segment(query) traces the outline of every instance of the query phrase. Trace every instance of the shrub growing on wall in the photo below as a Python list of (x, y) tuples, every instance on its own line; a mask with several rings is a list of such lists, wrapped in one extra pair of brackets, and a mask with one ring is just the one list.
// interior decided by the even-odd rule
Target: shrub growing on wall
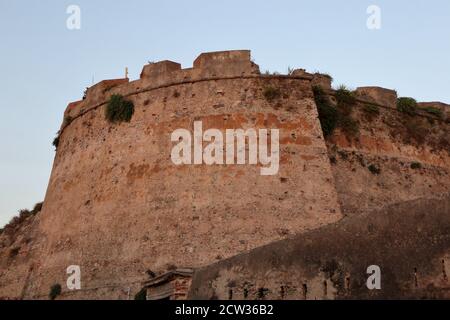
[(401, 97), (397, 99), (397, 110), (401, 112), (405, 113), (409, 115), (413, 115), (416, 113), (417, 107), (417, 103), (415, 99), (408, 97)]
[(279, 88), (275, 88), (270, 86), (265, 88), (263, 93), (266, 100), (270, 102), (274, 100), (279, 98), (281, 96), (281, 92)]
[(368, 121), (371, 121), (379, 115), (380, 113), (379, 107), (377, 105), (369, 104), (365, 104), (363, 107), (363, 111)]
[(342, 107), (343, 108), (350, 108), (355, 105), (357, 101), (355, 96), (353, 92), (349, 90), (346, 86), (342, 85), (335, 91), (335, 95), (338, 105)]
[(106, 107), (105, 113), (105, 117), (110, 123), (129, 122), (134, 114), (134, 104), (130, 101), (125, 99), (122, 95), (115, 94), (111, 96), (111, 97)]
[(52, 143), (52, 144), (55, 148), (56, 149), (58, 148), (60, 140), (60, 136), (58, 132), (57, 135), (54, 139)]
[(353, 119), (351, 115), (353, 110), (353, 107), (357, 104), (357, 100), (354, 93), (342, 85), (336, 90), (335, 95), (337, 103), (338, 115), (338, 125), (342, 131), (348, 138), (352, 138), (358, 135), (359, 131), (359, 125), (357, 121)]
[(374, 164), (370, 164), (368, 167), (369, 171), (373, 174), (375, 175), (379, 175), (381, 173), (381, 169), (375, 165)]
[(413, 162), (413, 164), (412, 162), (410, 166), (411, 168), (412, 169), (421, 169), (422, 167), (421, 163), (417, 162)]
[(419, 118), (413, 118), (411, 119), (402, 121), (406, 130), (406, 137), (405, 142), (410, 143), (414, 141), (420, 145), (424, 144), (429, 133), (429, 129), (424, 120)]
[(39, 202), (41, 203), (36, 203), (33, 209), (32, 210), (24, 209), (20, 210), (18, 216), (14, 216), (10, 221), (10, 222), (0, 229), (0, 233), (1, 235), (4, 231), (5, 232), (10, 235), (14, 235), (15, 233), (27, 219), (31, 216), (35, 216), (41, 211), (43, 206), (43, 202)]
[(55, 300), (61, 293), (62, 292), (62, 288), (60, 284), (55, 284), (50, 288), (49, 297), (51, 300)]
[(147, 300), (147, 290), (144, 288), (142, 289), (134, 296), (134, 300)]
[(331, 104), (326, 94), (320, 86), (314, 86), (313, 91), (315, 100), (318, 110), (320, 123), (325, 137), (331, 136), (335, 129), (335, 128), (339, 127), (348, 138), (353, 138), (359, 134), (359, 123), (353, 119), (351, 115), (353, 106), (358, 104), (353, 92), (349, 91), (346, 87), (342, 86), (335, 92), (336, 102), (337, 100), (337, 106), (335, 107)]
[(443, 118), (443, 114), (442, 110), (439, 109), (434, 107), (426, 107), (422, 109), (430, 114), (435, 116), (439, 118)]
[(320, 86), (313, 86), (314, 99), (318, 109), (319, 117), (323, 133), (325, 137), (330, 136), (333, 132), (337, 125), (338, 119), (338, 114), (337, 109), (332, 106), (329, 102), (323, 90)]
[(354, 137), (358, 135), (359, 131), (359, 125), (357, 121), (352, 118), (349, 114), (341, 113), (338, 122), (339, 126), (344, 134), (348, 137)]

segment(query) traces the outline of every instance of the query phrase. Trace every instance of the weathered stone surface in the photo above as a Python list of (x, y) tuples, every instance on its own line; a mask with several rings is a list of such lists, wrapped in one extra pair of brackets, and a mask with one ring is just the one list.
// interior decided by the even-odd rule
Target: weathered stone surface
[[(295, 237), (307, 231), (320, 230), (310, 241), (331, 233), (324, 226), (337, 223), (345, 215), (357, 222), (359, 215), (399, 202), (427, 198), (432, 204), (450, 189), (450, 149), (447, 144), (449, 124), (438, 120), (422, 144), (405, 141), (400, 135), (406, 130), (401, 117), (393, 107), (396, 92), (377, 88), (358, 88), (359, 98), (382, 105), (375, 120), (369, 121), (361, 108), (355, 108), (353, 116), (361, 129), (356, 139), (348, 139), (339, 129), (327, 142), (323, 137), (311, 86), (321, 83), (330, 89), (330, 77), (295, 73), (290, 76), (259, 75), (259, 67), (251, 61), (249, 50), (201, 54), (190, 69), (181, 69), (177, 62), (163, 61), (144, 67), (142, 78), (131, 82), (125, 79), (103, 81), (89, 89), (84, 100), (72, 103), (66, 109), (64, 122), (43, 209), (36, 219), (25, 226), (33, 236), (12, 259), (9, 253), (24, 240), (5, 241), (1, 248), (0, 297), (46, 299), (51, 285), (66, 282), (68, 265), (81, 265), (83, 291), (68, 292), (63, 285), (63, 299), (111, 298), (128, 299), (140, 290), (149, 270), (161, 275), (171, 267), (205, 268), (214, 263), (280, 240)], [(277, 176), (261, 176), (258, 166), (238, 165), (198, 166), (175, 166), (170, 159), (172, 131), (182, 128), (192, 130), (193, 121), (202, 121), (204, 129), (275, 128), (280, 130), (280, 170)], [(129, 123), (111, 124), (103, 118), (106, 104), (112, 94), (120, 94), (134, 103), (135, 113)], [(302, 277), (280, 265), (273, 273), (285, 279), (294, 274), (286, 288), (301, 285)], [(349, 253), (356, 253), (358, 242), (346, 235)], [(381, 174), (375, 176), (367, 168), (371, 163), (381, 167)], [(321, 290), (322, 277), (314, 279), (313, 291)], [(278, 90), (274, 100), (265, 97), (267, 89)], [(341, 297), (331, 283), (328, 297)], [(259, 274), (249, 275), (259, 289)], [(430, 119), (420, 116), (420, 126)], [(273, 263), (283, 260), (288, 257), (274, 257)], [(349, 230), (358, 231), (360, 227), (353, 225)], [(420, 161), (420, 169), (410, 166)], [(425, 223), (434, 216), (424, 216)], [(301, 268), (312, 261), (304, 260)]]
[(312, 86), (320, 86), (322, 89), (327, 90), (332, 90), (332, 78), (329, 76), (325, 74), (315, 73), (313, 76), (311, 83), (312, 83)]
[(430, 107), (439, 109), (442, 113), (442, 118), (448, 122), (450, 119), (450, 105), (440, 102), (419, 102), (418, 104), (419, 108), (430, 108)]
[[(387, 107), (379, 107), (377, 116), (371, 119), (364, 110), (366, 104), (362, 103), (353, 108), (352, 117), (357, 120), (359, 131), (358, 135), (350, 140), (342, 131), (338, 130), (330, 137), (328, 144), (329, 155), (334, 161), (332, 167), (337, 189), (344, 213), (348, 215), (358, 213), (403, 201), (408, 201), (423, 198), (435, 198), (450, 190), (450, 126), (443, 121), (431, 123), (429, 118), (418, 116), (410, 118), (405, 118), (405, 114)], [(382, 170), (380, 174), (374, 174), (368, 169), (372, 165)], [(416, 134), (424, 141), (417, 142), (414, 138)], [(420, 167), (415, 169), (413, 164)]]
[(199, 56), (194, 62), (194, 69), (199, 69), (203, 71), (202, 76), (235, 76), (259, 74), (259, 67), (251, 61), (250, 52), (249, 50), (237, 50), (235, 51), (227, 51), (204, 53)]
[[(200, 269), (195, 272), (188, 299), (228, 299), (232, 289), (234, 299), (307, 299), (311, 300), (326, 299), (450, 299), (448, 277), (450, 270), (450, 196), (448, 195), (439, 200), (428, 200), (422, 199), (391, 206), (359, 216), (345, 218), (337, 223), (322, 227), (291, 238), (274, 243)], [(381, 270), (381, 290), (369, 290), (366, 285), (368, 277), (367, 268), (372, 265), (377, 265)]]
[(143, 69), (140, 76), (141, 79), (146, 77), (151, 78), (155, 78), (163, 76), (167, 74), (170, 74), (171, 72), (181, 70), (181, 65), (178, 63), (166, 60), (146, 65)]
[(378, 87), (358, 87), (356, 90), (357, 95), (359, 95), (362, 99), (378, 104), (395, 109), (397, 101), (397, 95), (396, 91), (384, 88)]
[[(99, 97), (103, 84), (89, 90), (87, 99), (82, 103), (88, 111), (74, 119), (62, 132), (41, 218), (40, 228), (46, 238), (37, 272), (29, 280), (35, 287), (26, 294), (29, 298), (44, 297), (53, 283), (64, 283), (65, 269), (70, 265), (80, 265), (83, 272), (83, 284), (92, 291), (109, 285), (126, 286), (138, 279), (145, 280), (145, 270), (165, 271), (168, 265), (199, 267), (294, 234), (339, 220), (341, 216), (325, 143), (322, 137), (309, 81), (300, 79), (242, 78), (185, 83), (157, 88), (128, 95), (135, 105), (135, 113), (130, 123), (111, 125), (104, 118), (104, 105), (97, 107), (90, 105), (90, 101), (107, 100), (109, 95), (117, 93), (127, 96), (127, 86), (116, 86)], [(175, 166), (170, 159), (171, 146), (170, 135), (175, 129), (186, 128), (190, 130), (194, 119), (203, 121), (203, 129), (280, 128), (281, 157), (279, 174), (275, 176), (261, 176), (257, 166), (236, 165), (228, 166)], [(263, 94), (265, 87), (278, 87), (282, 94), (276, 101), (267, 101)], [(209, 61), (196, 65), (214, 69)]]

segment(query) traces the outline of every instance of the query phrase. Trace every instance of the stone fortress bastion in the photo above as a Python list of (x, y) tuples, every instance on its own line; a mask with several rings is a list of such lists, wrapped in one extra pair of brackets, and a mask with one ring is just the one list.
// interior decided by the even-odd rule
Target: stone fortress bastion
[[(120, 79), (102, 81), (87, 89), (84, 99), (69, 104), (65, 111), (52, 171), (42, 211), (23, 228), (29, 235), (6, 240), (1, 250), (0, 297), (45, 300), (51, 286), (57, 282), (63, 285), (62, 298), (127, 299), (134, 296), (152, 278), (191, 274), (185, 292), (187, 298), (306, 299), (364, 297), (400, 297), (432, 294), (445, 296), (448, 288), (443, 275), (450, 273), (450, 212), (449, 208), (450, 176), (450, 107), (442, 103), (419, 103), (419, 111), (411, 118), (415, 126), (411, 129), (398, 109), (396, 91), (375, 87), (357, 88), (352, 94), (354, 98), (352, 116), (359, 130), (349, 137), (343, 125), (326, 137), (321, 124), (317, 93), (318, 87), (332, 105), (339, 104), (339, 91), (332, 89), (330, 76), (298, 69), (288, 75), (262, 74), (247, 50), (203, 53), (195, 60), (192, 68), (184, 69), (177, 62), (163, 61), (145, 65), (138, 80)], [(280, 159), (278, 174), (270, 176), (260, 175), (260, 166), (240, 165), (175, 165), (171, 160), (171, 133), (178, 128), (192, 129), (194, 121), (202, 121), (204, 129), (279, 129)], [(370, 261), (360, 246), (370, 246), (376, 260), (389, 266), (393, 284), (383, 293), (368, 293), (361, 289), (361, 269)], [(110, 123), (105, 118), (105, 110), (111, 95), (120, 95), (134, 103), (134, 113), (130, 122)], [(69, 265), (80, 265), (82, 274), (82, 290), (71, 291), (64, 288)], [(411, 247), (397, 246), (391, 255), (389, 239), (396, 240), (389, 222), (398, 224), (398, 236)], [(418, 256), (404, 257), (419, 242), (431, 247), (417, 247)], [(418, 265), (424, 273), (419, 282), (413, 280)], [(425, 111), (429, 106), (440, 110), (438, 116)], [(388, 261), (378, 250), (382, 249), (393, 258)], [(420, 129), (427, 133), (420, 137), (412, 135)], [(20, 248), (12, 258), (11, 248)], [(428, 242), (433, 233), (437, 240)], [(425, 291), (431, 282), (434, 289)], [(413, 226), (422, 226), (422, 233)]]

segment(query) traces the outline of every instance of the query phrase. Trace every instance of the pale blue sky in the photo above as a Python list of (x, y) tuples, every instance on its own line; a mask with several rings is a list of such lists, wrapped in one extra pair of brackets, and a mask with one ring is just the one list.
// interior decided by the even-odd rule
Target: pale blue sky
[[(377, 85), (395, 89), (403, 96), (411, 96), (423, 101), (438, 100), (450, 103), (450, 4), (449, 0), (423, 1), (390, 0), (294, 1), (214, 1), (210, 0), (196, 1), (115, 1), (97, 0), (81, 1), (43, 0), (39, 1), (0, 0), (0, 68), (1, 72), (0, 125), (0, 225), (4, 224), (21, 208), (29, 208), (44, 198), (54, 155), (51, 143), (59, 126), (67, 103), (81, 98), (84, 88), (90, 85), (94, 76), (96, 82), (105, 79), (123, 77), (124, 67), (129, 66), (131, 79), (137, 78), (143, 65), (148, 61), (168, 59), (180, 62), (185, 67), (189, 67), (200, 52), (234, 49), (251, 49), (255, 61), (264, 70), (285, 72), (288, 66), (305, 68), (310, 71), (328, 72), (334, 77), (336, 85), (343, 84), (353, 87), (364, 85)], [(379, 5), (382, 15), (382, 29), (374, 31), (366, 29), (367, 7), (372, 4)], [(81, 30), (70, 31), (66, 27), (66, 9), (71, 3), (81, 7)]]

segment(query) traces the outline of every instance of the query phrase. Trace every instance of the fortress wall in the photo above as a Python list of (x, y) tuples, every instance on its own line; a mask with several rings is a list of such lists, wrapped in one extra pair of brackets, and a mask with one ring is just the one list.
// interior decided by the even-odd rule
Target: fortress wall
[(24, 297), (26, 291), (34, 289), (29, 280), (31, 278), (38, 266), (38, 262), (40, 247), (44, 239), (42, 234), (39, 233), (39, 215), (28, 217), (18, 226), (14, 232), (3, 232), (0, 236), (0, 299), (20, 299)]
[(448, 124), (450, 121), (450, 105), (440, 102), (419, 102), (418, 104), (419, 108), (426, 108), (431, 107), (439, 109), (442, 113), (443, 117), (443, 120), (447, 122)]
[[(0, 296), (47, 299), (51, 284), (63, 284), (63, 299), (90, 298), (128, 299), (140, 290), (148, 269), (159, 274), (173, 267), (204, 267), (220, 260), (252, 251), (256, 248), (340, 221), (343, 215), (361, 214), (399, 202), (425, 198), (440, 199), (450, 190), (449, 118), (438, 119), (424, 113), (405, 121), (405, 115), (395, 110), (396, 91), (375, 87), (357, 88), (359, 102), (351, 115), (359, 124), (359, 134), (351, 139), (338, 129), (331, 138), (324, 141), (312, 92), (312, 85), (321, 85), (332, 95), (330, 76), (296, 70), (289, 76), (260, 75), (258, 66), (251, 61), (249, 50), (201, 54), (192, 67), (183, 70), (177, 62), (163, 61), (146, 65), (139, 80), (119, 79), (102, 81), (87, 90), (85, 99), (69, 104), (65, 112), (57, 151), (43, 209), (32, 228), (39, 242), (28, 242), (17, 258), (8, 259), (8, 248), (16, 247), (15, 242), (0, 250)], [(260, 176), (260, 167), (255, 165), (175, 166), (170, 159), (171, 148), (170, 135), (174, 130), (182, 128), (193, 131), (193, 121), (202, 121), (203, 129), (280, 128), (281, 157), (279, 174), (275, 176)], [(131, 122), (111, 125), (104, 119), (106, 104), (112, 94), (121, 94), (135, 103), (135, 113)], [(272, 281), (271, 294), (278, 294), (279, 277), (299, 284), (304, 275), (281, 264), (266, 277)], [(83, 291), (69, 292), (65, 289), (66, 269), (70, 265), (81, 265)], [(363, 110), (366, 103), (379, 105), (379, 115), (370, 119)], [(258, 280), (259, 272), (254, 277), (238, 268), (232, 272), (243, 274), (237, 281)], [(279, 95), (272, 100), (265, 98), (267, 88), (279, 90)], [(313, 280), (314, 292), (322, 291), (323, 278)], [(425, 139), (419, 142), (410, 136), (418, 130)], [(371, 163), (381, 169), (379, 174), (370, 173)], [(303, 297), (301, 284), (293, 297)], [(440, 107), (445, 114), (449, 112), (444, 104), (431, 103)], [(224, 276), (219, 280), (222, 289), (228, 276)], [(337, 289), (330, 284), (330, 298)], [(420, 168), (411, 168), (412, 163), (420, 163)], [(277, 256), (270, 263), (279, 261)]]
[[(328, 141), (328, 148), (333, 164), (333, 172), (341, 204), (346, 214), (379, 208), (390, 204), (424, 197), (437, 198), (450, 190), (450, 125), (444, 120), (422, 113), (411, 118), (395, 109), (396, 97), (395, 91), (381, 88), (357, 88), (360, 101), (353, 109), (352, 117), (357, 120), (359, 128), (359, 134), (351, 139), (338, 129)], [(372, 118), (364, 111), (365, 101), (379, 105), (379, 115)], [(369, 165), (374, 165), (381, 170), (380, 174), (372, 174), (369, 169)], [(420, 169), (414, 166), (420, 163)]]
[[(250, 77), (260, 77), (259, 67), (250, 60), (250, 51), (246, 50), (238, 50), (234, 51), (229, 51), (205, 53), (201, 54), (194, 62), (194, 68), (181, 69), (181, 64), (167, 60), (145, 65), (141, 73), (140, 79), (131, 82), (127, 79), (122, 79), (104, 80), (87, 89), (85, 100), (70, 103), (65, 112), (65, 117), (69, 117), (73, 119), (94, 108), (106, 102), (112, 94), (119, 94), (127, 96), (164, 87), (174, 86), (173, 85), (218, 79)], [(297, 77), (307, 79), (308, 76)], [(68, 124), (63, 123), (62, 129)]]
[(375, 87), (358, 87), (355, 91), (356, 95), (361, 99), (365, 101), (373, 103), (386, 107), (393, 109), (396, 109), (397, 99), (397, 92), (394, 90), (379, 87)]
[[(196, 75), (217, 76), (220, 70), (233, 69), (214, 65), (214, 55), (201, 57), (191, 70), (168, 70), (165, 80), (145, 78), (129, 83), (124, 80), (102, 83), (89, 90), (85, 100), (68, 107), (68, 112), (74, 119), (63, 128), (39, 226), (47, 239), (39, 269), (30, 281), (39, 289), (29, 293), (30, 297), (46, 296), (53, 282), (64, 283), (66, 267), (73, 264), (82, 266), (83, 288), (103, 288), (109, 284), (116, 288), (113, 297), (122, 297), (130, 284), (146, 279), (145, 270), (160, 272), (167, 270), (171, 265), (196, 267), (206, 265), (277, 240), (339, 220), (341, 215), (325, 144), (322, 135), (309, 79), (301, 78), (245, 76), (245, 72), (254, 72), (255, 66), (238, 55), (239, 75), (230, 73), (223, 79), (199, 79)], [(281, 158), (279, 175), (261, 176), (259, 167), (254, 165), (176, 166), (170, 160), (171, 147), (170, 134), (174, 129), (185, 128), (192, 131), (193, 122), (202, 120), (204, 128), (230, 129), (239, 128), (280, 128)], [(135, 104), (135, 113), (130, 123), (110, 124), (105, 120), (103, 100), (113, 93), (125, 94)], [(267, 87), (279, 88), (281, 96), (269, 102), (263, 95)], [(167, 80), (175, 82), (188, 74), (197, 80), (168, 85)], [(152, 74), (149, 68), (162, 66), (157, 64), (144, 69), (143, 75)], [(234, 64), (226, 57), (224, 64)], [(247, 63), (248, 69), (241, 68)]]

